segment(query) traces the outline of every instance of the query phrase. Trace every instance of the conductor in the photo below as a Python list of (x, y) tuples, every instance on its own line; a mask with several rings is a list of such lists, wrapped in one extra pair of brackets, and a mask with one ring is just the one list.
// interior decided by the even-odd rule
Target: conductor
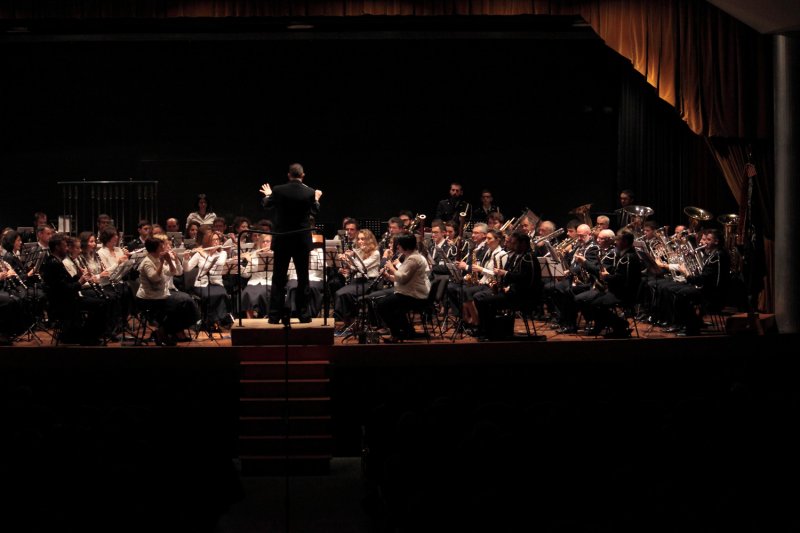
[(274, 251), (274, 268), (268, 318), (270, 324), (280, 323), (282, 317), (289, 318), (288, 310), (284, 311), (288, 268), (290, 259), (294, 262), (298, 280), (296, 300), (299, 322), (304, 323), (312, 322), (308, 307), (309, 285), (309, 254), (312, 248), (311, 231), (313, 227), (310, 217), (316, 217), (319, 210), (319, 201), (323, 191), (313, 189), (303, 183), (304, 171), (300, 164), (295, 163), (289, 166), (288, 182), (271, 189), (268, 183), (263, 184), (260, 191), (264, 196), (262, 203), (263, 207), (274, 209), (272, 250)]

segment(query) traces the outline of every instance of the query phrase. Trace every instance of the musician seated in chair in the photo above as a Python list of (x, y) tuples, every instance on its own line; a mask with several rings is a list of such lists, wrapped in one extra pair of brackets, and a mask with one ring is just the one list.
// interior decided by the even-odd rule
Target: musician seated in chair
[(159, 345), (174, 345), (176, 341), (175, 335), (196, 323), (197, 316), (191, 301), (186, 299), (183, 294), (171, 293), (168, 286), (169, 277), (182, 273), (176, 257), (168, 250), (166, 240), (153, 237), (147, 237), (144, 242), (147, 254), (139, 265), (140, 283), (136, 296), (137, 304), (140, 309), (146, 308), (150, 310), (158, 324), (157, 341)]
[(601, 270), (600, 279), (607, 287), (607, 292), (591, 302), (597, 328), (611, 328), (611, 332), (606, 334), (606, 338), (626, 338), (630, 336), (627, 319), (614, 313), (614, 308), (619, 305), (632, 305), (635, 301), (641, 278), (641, 263), (633, 245), (634, 239), (634, 233), (627, 231), (620, 231), (616, 238), (616, 254), (613, 264), (612, 270)]
[(456, 247), (446, 239), (446, 233), (445, 224), (440, 220), (434, 220), (431, 225), (431, 245), (428, 251), (428, 255), (431, 262), (431, 275), (450, 275), (450, 267), (447, 265), (452, 265), (457, 253)]
[[(61, 341), (68, 342), (78, 342), (84, 345), (97, 345), (101, 343), (100, 338), (105, 328), (107, 313), (107, 307), (104, 299), (91, 297), (89, 293), (83, 294), (82, 285), (92, 280), (92, 274), (86, 270), (75, 276), (70, 276), (63, 262), (68, 257), (68, 245), (65, 235), (55, 234), (49, 240), (50, 255), (46, 258), (41, 268), (41, 274), (44, 281), (44, 288), (49, 304), (49, 317), (63, 322)], [(86, 313), (86, 319), (81, 321), (82, 313)]]
[(201, 247), (196, 248), (187, 254), (193, 254), (184, 267), (188, 272), (197, 267), (198, 271), (193, 290), (196, 295), (200, 297), (205, 314), (205, 326), (214, 329), (216, 325), (226, 326), (233, 323), (228, 313), (228, 296), (222, 281), (222, 275), (227, 259), (227, 252), (222, 248), (219, 233), (212, 231), (203, 232), (203, 239)]
[(340, 269), (340, 273), (348, 280), (346, 285), (336, 291), (334, 299), (334, 313), (335, 319), (347, 325), (355, 318), (357, 298), (366, 295), (372, 287), (374, 281), (379, 275), (381, 258), (377, 241), (373, 233), (367, 229), (362, 229), (357, 232), (355, 248), (346, 251), (337, 258), (347, 266)]
[[(512, 236), (510, 242), (511, 249), (504, 268), (494, 268), (494, 275), (499, 280), (497, 293), (475, 300), (479, 317), (478, 336), (479, 340), (494, 340), (513, 335), (513, 313), (509, 320), (498, 316), (499, 311), (518, 309), (522, 306), (528, 306), (531, 310), (541, 298), (542, 282), (540, 265), (531, 252), (529, 235), (522, 231), (517, 231)], [(503, 324), (512, 326), (504, 329)]]
[(730, 277), (730, 258), (724, 246), (724, 240), (719, 230), (710, 229), (703, 232), (700, 242), (700, 247), (695, 250), (701, 270), (699, 273), (689, 271), (684, 264), (680, 266), (688, 284), (675, 292), (675, 311), (676, 323), (680, 326), (679, 335), (697, 335), (702, 324), (702, 317), (694, 312), (694, 306), (701, 304), (719, 309), (723, 306)]
[(401, 234), (396, 237), (397, 252), (403, 261), (399, 267), (395, 267), (394, 263), (387, 261), (384, 276), (394, 283), (394, 293), (378, 300), (376, 304), (378, 313), (391, 330), (391, 337), (385, 342), (395, 342), (412, 337), (413, 329), (408, 320), (407, 314), (410, 310), (421, 308), (427, 301), (431, 285), (427, 273), (427, 261), (417, 250), (417, 241), (415, 236), (411, 234)]

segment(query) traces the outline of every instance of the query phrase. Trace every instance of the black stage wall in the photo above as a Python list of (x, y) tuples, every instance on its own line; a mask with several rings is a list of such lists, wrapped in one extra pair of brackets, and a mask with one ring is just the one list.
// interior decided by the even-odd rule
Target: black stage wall
[[(184, 220), (198, 191), (208, 193), (219, 215), (245, 214), (260, 219), (258, 188), (263, 181), (283, 182), (288, 162), (299, 161), (306, 165), (308, 183), (325, 191), (323, 222), (336, 225), (343, 215), (385, 219), (404, 208), (432, 215), (437, 201), (445, 196), (451, 179), (464, 182), (468, 199), (476, 203), (480, 188), (490, 187), (504, 212), (511, 217), (525, 206), (564, 224), (572, 207), (593, 201), (596, 211), (613, 207), (619, 188), (635, 187), (643, 204), (655, 206), (664, 223), (674, 223), (683, 205), (698, 203), (714, 212), (716, 206), (692, 200), (695, 192), (687, 183), (706, 183), (694, 171), (697, 143), (687, 142), (688, 128), (642, 83), (632, 85), (645, 95), (630, 102), (632, 67), (589, 32), (578, 37), (568, 33), (547, 33), (547, 38), (380, 39), (170, 40), (167, 36), (131, 41), (95, 39), (79, 42), (2, 42), (1, 120), (0, 167), (6, 185), (0, 225), (29, 225), (33, 211), (43, 209), (53, 218), (62, 212), (57, 180), (158, 179), (161, 219), (174, 215)], [(712, 200), (733, 205), (722, 179)], [(648, 102), (656, 111), (644, 115), (641, 102)], [(716, 172), (706, 164), (702, 172)]]
[(471, 199), (477, 199), (479, 187), (490, 186), (502, 208), (512, 215), (526, 205), (551, 217), (566, 219), (568, 209), (588, 201), (611, 205), (615, 197), (617, 113), (621, 59), (595, 39), (493, 40), (368, 40), (204, 42), (70, 42), (4, 45), (2, 96), (3, 134), (0, 167), (8, 185), (4, 197), (24, 200), (4, 203), (2, 224), (26, 223), (34, 210), (45, 209), (53, 217), (61, 211), (57, 180), (94, 179), (159, 179), (161, 215), (187, 215), (196, 192), (209, 193), (217, 213), (258, 215), (258, 189), (263, 180), (284, 181), (287, 164), (297, 159), (307, 167), (307, 182), (326, 191), (324, 221), (336, 221), (346, 214), (385, 219), (403, 207), (432, 215), (436, 202), (447, 194), (450, 179), (462, 180)]

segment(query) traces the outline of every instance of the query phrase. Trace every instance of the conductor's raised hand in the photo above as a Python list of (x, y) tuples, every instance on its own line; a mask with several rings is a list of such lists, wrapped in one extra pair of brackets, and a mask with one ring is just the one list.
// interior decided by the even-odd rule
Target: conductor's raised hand
[(315, 190), (314, 195), (315, 193), (315, 201), (319, 201), (322, 195), (323, 194), (321, 190)]
[(271, 196), (272, 192), (271, 188), (268, 183), (264, 183), (261, 187), (260, 191), (265, 197), (267, 196)]

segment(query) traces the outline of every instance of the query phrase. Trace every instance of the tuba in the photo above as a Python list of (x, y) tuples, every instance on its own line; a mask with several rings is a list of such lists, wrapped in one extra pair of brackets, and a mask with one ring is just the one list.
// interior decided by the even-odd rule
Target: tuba
[(654, 214), (654, 210), (650, 207), (637, 205), (630, 205), (623, 208), (623, 212), (627, 215), (628, 222), (623, 229), (627, 229), (632, 231), (636, 237), (641, 237), (643, 233), (642, 226), (645, 220)]
[(592, 225), (592, 221), (590, 211), (592, 204), (588, 203), (577, 207), (569, 211), (568, 214), (576, 215), (581, 221), (581, 223), (585, 224), (591, 227)]
[(702, 229), (702, 224), (700, 223), (713, 219), (713, 214), (701, 208), (693, 206), (688, 206), (683, 209), (685, 214), (690, 220), (690, 226), (692, 233), (697, 233), (699, 229)]
[(737, 274), (741, 272), (743, 267), (743, 258), (737, 246), (738, 228), (740, 220), (740, 216), (736, 214), (724, 214), (717, 217), (717, 221), (723, 226), (723, 234), (725, 243), (725, 247), (730, 257), (731, 272)]

